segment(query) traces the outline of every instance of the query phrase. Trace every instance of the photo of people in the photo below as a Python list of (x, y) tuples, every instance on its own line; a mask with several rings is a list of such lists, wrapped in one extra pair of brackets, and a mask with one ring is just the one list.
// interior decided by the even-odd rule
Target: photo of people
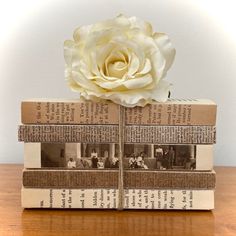
[(167, 169), (175, 169), (173, 170), (180, 169), (192, 169), (192, 170), (196, 169), (196, 146), (194, 145), (155, 145), (154, 148), (154, 154), (156, 161), (156, 169), (166, 170)]
[[(63, 144), (53, 143), (41, 143), (41, 163), (42, 167), (49, 167), (87, 169), (102, 169), (119, 168), (118, 150), (118, 144), (113, 143), (105, 144), (75, 143), (67, 143)], [(182, 170), (180, 169), (192, 170), (196, 169), (196, 145), (175, 145), (141, 144), (124, 144), (124, 156), (123, 161), (125, 169), (162, 170)]]
[[(176, 170), (185, 169), (192, 170), (196, 169), (196, 145), (164, 145), (142, 144), (125, 144), (124, 149), (125, 163), (125, 167), (131, 169), (149, 169), (154, 170), (152, 169), (161, 170)], [(128, 163), (126, 162), (128, 158)]]
[(41, 166), (44, 167), (70, 168), (85, 169), (100, 169), (119, 168), (119, 163), (117, 154), (118, 152), (118, 145), (113, 143), (111, 144), (99, 144), (77, 143), (66, 143), (62, 144), (54, 143), (41, 143)]
[(74, 158), (70, 158), (68, 162), (67, 163), (67, 167), (70, 168), (76, 168), (76, 162), (72, 159)]

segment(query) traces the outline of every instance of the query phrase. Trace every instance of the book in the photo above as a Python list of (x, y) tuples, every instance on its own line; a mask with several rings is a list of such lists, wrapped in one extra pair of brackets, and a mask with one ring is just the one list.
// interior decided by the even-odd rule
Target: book
[[(104, 168), (109, 169), (118, 168), (118, 144), (114, 143), (104, 143), (100, 144), (88, 143), (24, 143), (24, 168), (72, 168), (85, 169)], [(172, 145), (168, 144), (164, 145), (144, 144), (124, 144), (124, 151), (123, 164), (125, 169), (167, 170), (189, 170), (193, 171), (197, 170), (208, 171), (213, 169), (213, 145)]]
[[(60, 100), (46, 99), (34, 99), (30, 100), (24, 101), (21, 104), (21, 120), (23, 124), (119, 124), (119, 105), (111, 102), (95, 102), (79, 100), (72, 100), (64, 99)], [(125, 124), (128, 125), (205, 125), (214, 126), (216, 122), (216, 104), (210, 100), (198, 99), (171, 99), (164, 103), (159, 103), (155, 102), (144, 107), (125, 108)]]
[[(21, 201), (22, 207), (27, 208), (69, 208), (92, 209), (116, 209), (118, 205), (118, 189), (68, 189), (26, 188), (23, 187), (21, 191)], [(141, 189), (126, 189), (124, 192), (124, 209), (148, 209), (152, 210), (156, 209), (175, 210), (210, 210), (214, 209), (214, 190), (179, 190), (161, 189), (157, 190)]]
[[(81, 170), (73, 169), (69, 170), (35, 169), (25, 169), (23, 172), (23, 186), (30, 188), (118, 188), (118, 170)], [(126, 170), (124, 173), (124, 188), (129, 189), (205, 189), (215, 189), (215, 171), (206, 172), (176, 171), (162, 171), (130, 170)]]
[[(78, 142), (91, 143), (118, 143), (119, 137), (119, 129), (118, 125), (20, 125), (18, 131), (18, 140), (26, 142), (73, 142), (80, 143)], [(147, 125), (145, 126), (129, 125), (125, 126), (124, 143), (142, 143), (165, 144), (212, 144), (216, 142), (216, 130), (215, 126), (153, 126)]]

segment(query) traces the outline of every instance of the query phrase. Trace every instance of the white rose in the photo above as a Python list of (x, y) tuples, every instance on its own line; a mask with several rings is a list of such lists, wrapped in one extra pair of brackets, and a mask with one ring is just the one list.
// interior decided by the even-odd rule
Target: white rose
[(166, 34), (153, 32), (150, 24), (135, 17), (128, 18), (122, 15), (113, 19), (91, 25), (81, 27), (75, 30), (73, 37), (74, 41), (69, 40), (65, 41), (64, 48), (64, 52), (66, 64), (66, 71), (65, 69), (66, 78), (72, 90), (80, 92), (80, 95), (86, 99), (96, 100), (101, 99), (107, 99), (119, 104), (129, 107), (137, 106), (143, 106), (152, 101), (167, 101), (170, 85), (167, 81), (163, 80), (174, 59), (175, 54), (175, 50)]

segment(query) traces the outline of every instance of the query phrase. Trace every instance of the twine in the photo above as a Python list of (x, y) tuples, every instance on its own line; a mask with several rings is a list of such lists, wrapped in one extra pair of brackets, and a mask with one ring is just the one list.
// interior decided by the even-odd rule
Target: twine
[(124, 208), (124, 168), (123, 164), (124, 148), (124, 140), (125, 122), (125, 107), (119, 105), (119, 156), (119, 165), (118, 184), (118, 210), (123, 210)]

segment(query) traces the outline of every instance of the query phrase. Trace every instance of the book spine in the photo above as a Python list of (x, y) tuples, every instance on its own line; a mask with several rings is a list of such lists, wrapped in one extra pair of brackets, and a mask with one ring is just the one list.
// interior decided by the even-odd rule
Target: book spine
[[(20, 125), (18, 131), (18, 140), (26, 142), (59, 142), (66, 143), (64, 142), (87, 143), (118, 143), (118, 125)], [(139, 126), (129, 125), (125, 127), (125, 143), (141, 143), (164, 144), (212, 144), (216, 142), (216, 126)]]
[[(21, 202), (23, 208), (71, 208), (94, 209), (116, 209), (118, 204), (118, 189), (43, 189), (25, 188), (23, 187), (21, 191)], [(214, 209), (214, 190), (178, 190), (162, 189), (158, 190), (136, 189), (126, 189), (124, 192), (125, 195), (124, 200), (124, 209), (148, 209), (152, 210), (157, 209), (180, 210), (209, 210)]]
[[(118, 124), (119, 110), (118, 105), (110, 102), (87, 102), (75, 101), (71, 102), (67, 101), (62, 102), (46, 101), (23, 101), (21, 105), (21, 119), (23, 124)], [(212, 103), (210, 104), (195, 100), (189, 101), (171, 101), (164, 103), (155, 103), (147, 105), (143, 107), (126, 108), (125, 111), (127, 125), (212, 125), (214, 126), (216, 122), (216, 105)]]
[[(192, 168), (192, 171), (209, 171), (213, 169), (213, 145), (171, 145), (176, 148), (179, 147), (186, 150), (192, 149), (193, 155), (188, 157), (194, 161), (188, 163), (194, 163), (194, 168)], [(24, 168), (48, 168), (46, 167), (54, 168), (58, 168), (63, 166), (61, 165), (53, 165), (45, 163), (43, 152), (47, 151), (47, 148), (44, 148), (44, 145), (49, 146), (53, 150), (54, 143), (47, 144), (37, 143), (24, 143)], [(154, 155), (154, 145), (151, 145), (150, 152), (154, 156), (146, 157), (144, 160), (144, 162), (150, 170), (157, 168), (156, 163), (157, 159)], [(81, 144), (72, 144), (76, 147), (73, 149), (76, 159), (80, 159), (87, 160), (91, 158), (86, 157), (81, 157), (82, 152), (81, 148)], [(53, 156), (53, 161), (56, 163), (60, 162), (63, 158), (55, 150)], [(71, 152), (67, 153), (67, 145), (73, 145), (70, 143), (65, 143), (64, 163), (64, 167), (67, 168), (66, 161), (66, 156), (70, 156)], [(174, 171), (177, 167), (177, 170), (191, 170), (190, 165), (186, 168), (181, 169), (177, 162), (176, 164), (170, 167)], [(125, 166), (126, 170), (128, 168), (128, 164), (129, 158), (124, 158)], [(152, 167), (147, 163), (154, 163)], [(124, 148), (124, 152), (126, 152), (126, 145)], [(112, 153), (112, 150), (108, 150), (108, 152)], [(85, 166), (80, 166), (81, 170)], [(48, 153), (49, 159), (50, 161), (50, 154)], [(183, 156), (183, 163), (185, 159)], [(180, 158), (180, 156), (177, 157)]]
[[(31, 188), (118, 188), (118, 170), (48, 170), (50, 169), (42, 170), (36, 170), (32, 169), (23, 171), (23, 186)], [(124, 188), (135, 189), (160, 189), (164, 188), (177, 189), (211, 189), (215, 188), (215, 171), (207, 172), (175, 171), (140, 171), (128, 170), (124, 172)]]

